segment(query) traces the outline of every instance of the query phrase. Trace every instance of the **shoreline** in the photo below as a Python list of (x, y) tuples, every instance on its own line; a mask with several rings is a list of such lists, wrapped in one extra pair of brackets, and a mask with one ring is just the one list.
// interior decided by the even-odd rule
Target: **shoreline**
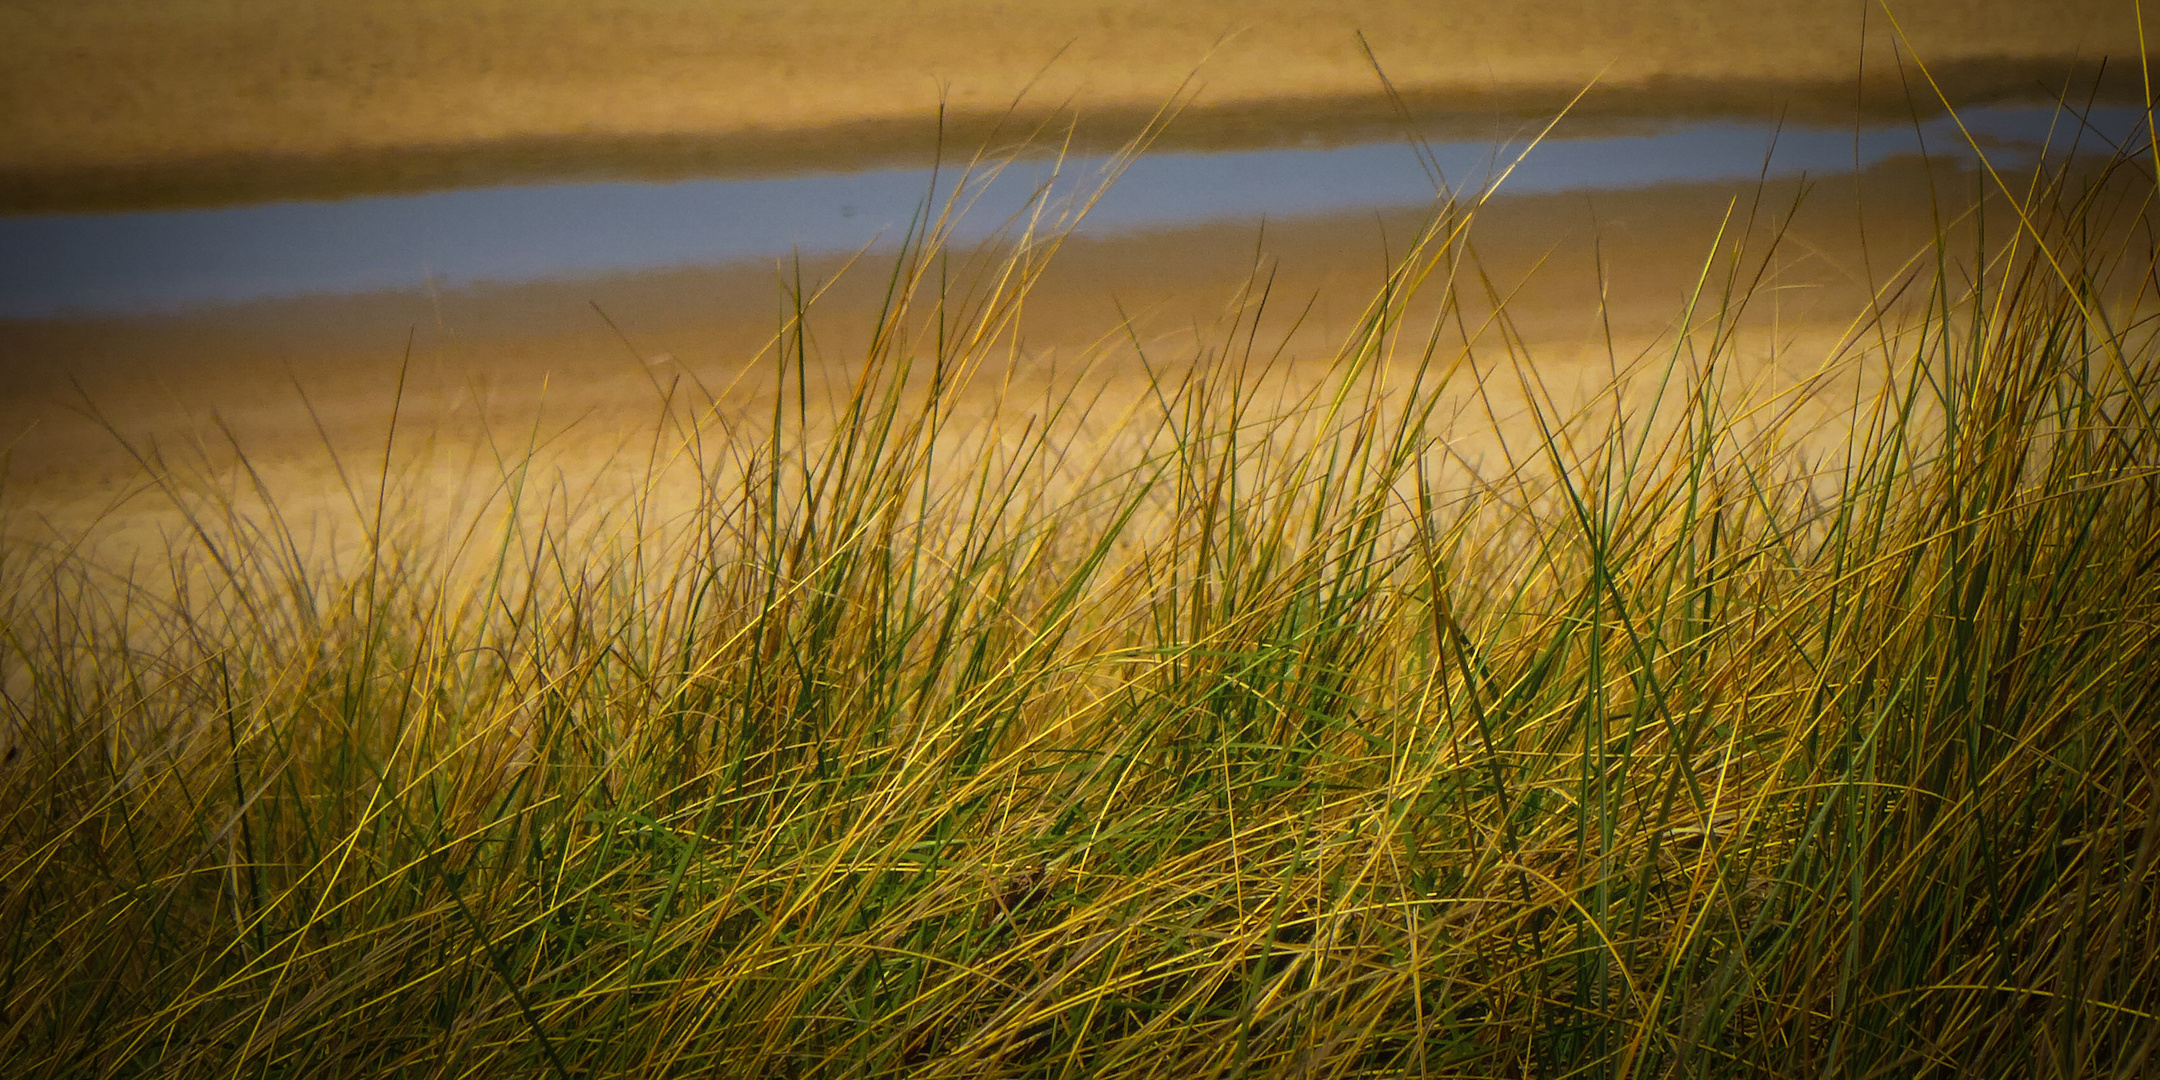
[[(477, 143), (388, 145), (326, 152), (251, 151), (184, 155), (144, 162), (42, 168), (0, 167), (0, 215), (99, 213), (216, 208), (284, 200), (318, 201), (518, 184), (760, 179), (964, 163), (974, 147), (1041, 145), (1044, 153), (1112, 154), (1150, 131), (1161, 106), (1131, 106), (1080, 113), (1044, 109), (950, 114), (919, 119), (869, 119), (804, 129), (657, 134), (566, 133), (510, 136)], [(1279, 149), (1330, 149), (1410, 136), (1434, 143), (1521, 140), (1566, 113), (1550, 137), (1572, 140), (1656, 133), (1682, 122), (1734, 120), (1828, 127), (1926, 121), (1949, 113), (1938, 101), (1917, 104), (1883, 95), (1857, 96), (1849, 83), (1660, 81), (1629, 87), (1536, 86), (1496, 93), (1471, 87), (1319, 99), (1299, 97), (1221, 105), (1194, 103), (1179, 109), (1147, 139), (1150, 152), (1232, 152)], [(2038, 91), (2042, 78), (2081, 78), (2086, 95), (2070, 107), (2136, 104), (2142, 95), (2136, 70), (2120, 64), (2105, 72), (2064, 58), (2013, 65), (1981, 60), (1935, 73), (1956, 107), (2061, 104)]]
[[(235, 437), (266, 465), (320, 459), (325, 440), (363, 459), (378, 452), (409, 341), (418, 406), (407, 420), (459, 444), (569, 409), (591, 415), (558, 448), (570, 463), (591, 455), (579, 447), (650, 419), (658, 382), (677, 376), (730, 390), (738, 405), (767, 398), (758, 361), (785, 315), (781, 267), (740, 264), (500, 286), (264, 301), (183, 315), (0, 322), (0, 444), (9, 447), (7, 501), (20, 511), (77, 520), (138, 472), (114, 436), (145, 446), (198, 449)], [(1227, 350), (1225, 335), (1256, 334), (1262, 356), (1278, 350), (1292, 366), (1328, 360), (1382, 283), (1382, 273), (1426, 215), (1403, 209), (1269, 223), (1263, 236), (1242, 222), (1067, 239), (1030, 295), (1015, 347), (1029, 380), (1095, 357), (1111, 381), (1140, 372), (1132, 352), (1145, 347), (1151, 366)], [(1606, 334), (1618, 361), (1669, 337), (1731, 201), (1757, 198), (1752, 185), (1700, 184), (1621, 192), (1524, 195), (1493, 200), (1472, 233), (1480, 269), (1507, 297), (1508, 337), (1558, 373), (1605, 362)], [(1927, 239), (1928, 172), (1910, 161), (1835, 180), (1774, 182), (1760, 191), (1760, 214), (1774, 219), (1812, 186), (1777, 260), (1765, 307), (1747, 320), (1751, 355), (1787, 349), (1806, 367), (1869, 301), (1863, 282)], [(874, 253), (843, 275), (844, 256), (804, 260), (805, 286), (825, 289), (812, 315), (811, 370), (826, 379), (859, 360), (879, 307), (892, 253)], [(1265, 282), (1272, 295), (1262, 328), (1237, 331), (1236, 296), (1251, 281)], [(1870, 256), (1849, 219), (1861, 197), (1867, 201)], [(1507, 349), (1496, 328), (1480, 350)], [(311, 417), (295, 390), (322, 410)], [(1768, 236), (1759, 220), (1751, 244)]]

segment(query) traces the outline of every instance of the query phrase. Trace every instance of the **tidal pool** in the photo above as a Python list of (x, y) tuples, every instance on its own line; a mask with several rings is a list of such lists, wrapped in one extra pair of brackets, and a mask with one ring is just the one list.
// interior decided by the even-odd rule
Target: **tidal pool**
[[(202, 210), (0, 217), (0, 317), (18, 319), (164, 312), (277, 297), (529, 281), (661, 268), (727, 264), (898, 244), (925, 207), (942, 207), (965, 171), (950, 163), (941, 169), (895, 169), (757, 180), (533, 184), (315, 202), (277, 202)], [(2104, 150), (2130, 136), (2145, 115), (2134, 108), (2099, 109), (2082, 118), (2043, 107), (1986, 107), (1895, 128), (1769, 127), (1739, 122), (1676, 122), (1645, 134), (1568, 139), (1564, 125), (1524, 155), (1532, 130), (1511, 143), (1419, 143), (1411, 139), (1327, 149), (1148, 154), (1130, 162), (1080, 225), (1086, 235), (1222, 221), (1260, 221), (1429, 204), (1442, 189), (1474, 195), (1498, 180), (1508, 193), (1582, 191), (1854, 171), (1899, 155), (1926, 154), (1977, 164), (1979, 154), (2004, 171), (2028, 168), (2042, 149)], [(991, 176), (977, 173), (960, 192), (966, 210), (952, 236), (965, 243), (1017, 225), (1034, 206), (1048, 225), (1102, 185), (1113, 159), (1091, 155), (1058, 162), (1022, 156)]]

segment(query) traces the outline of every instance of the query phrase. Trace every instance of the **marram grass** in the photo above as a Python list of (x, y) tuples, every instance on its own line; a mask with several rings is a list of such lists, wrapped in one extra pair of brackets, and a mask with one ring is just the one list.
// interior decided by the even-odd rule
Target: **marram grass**
[(1249, 311), (1212, 354), (1151, 364), (1136, 393), (1054, 386), (1034, 407), (979, 405), (1055, 231), (1008, 236), (1007, 261), (969, 265), (927, 228), (895, 263), (884, 322), (830, 405), (815, 399), (800, 317), (767, 358), (785, 388), (762, 417), (672, 406), (653, 437), (651, 483), (613, 504), (544, 484), (512, 456), (486, 513), (448, 534), (406, 526), (354, 468), (362, 556), (318, 561), (280, 518), (155, 473), (190, 522), (155, 573), (129, 578), (69, 550), (12, 543), (0, 565), (8, 753), (0, 784), (0, 1074), (31, 1077), (1230, 1076), (2134, 1076), (2160, 1069), (2160, 427), (2149, 162), (2127, 157), (1996, 191), (1987, 231), (1948, 225), (1841, 356), (1844, 424), (1801, 430), (1794, 409), (1741, 392), (1737, 336), (1763, 255), (1730, 241), (1706, 270), (1679, 337), (1622, 372), (1633, 389), (1566, 400), (1545, 391), (1504, 316), (1484, 317), (1465, 204), (1439, 215), (1323, 376), (1274, 371)]

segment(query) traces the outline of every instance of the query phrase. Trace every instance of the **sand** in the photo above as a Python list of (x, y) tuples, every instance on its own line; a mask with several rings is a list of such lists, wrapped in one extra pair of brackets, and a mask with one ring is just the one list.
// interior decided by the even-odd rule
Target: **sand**
[(2097, 61), (2112, 58), (2108, 96), (2138, 92), (2132, 5), (2111, 0), (1936, 0), (1878, 5), (1807, 0), (1525, 0), (1504, 4), (1355, 0), (1322, 5), (1293, 0), (933, 0), (750, 0), (697, 4), (668, 0), (370, 0), (8, 0), (0, 5), (0, 211), (178, 204), (413, 189), (537, 175), (768, 175), (806, 167), (847, 168), (932, 154), (942, 105), (948, 146), (978, 146), (1018, 98), (1002, 136), (1015, 139), (1048, 118), (1078, 116), (1084, 146), (1120, 140), (1185, 87), (1189, 106), (1165, 136), (1169, 146), (1243, 146), (1364, 139), (1396, 118), (1358, 40), (1360, 34), (1420, 122), (1477, 136), (1551, 114), (1595, 80), (1575, 119), (1591, 127), (1724, 112), (1850, 123), (1856, 108), (1890, 114), (1937, 105), (1916, 69), (1899, 70), (1900, 34), (1957, 102), (2088, 94)]
[[(0, 445), (9, 448), (0, 530), (45, 542), (116, 536), (153, 557), (185, 522), (146, 481), (145, 456), (258, 506), (254, 480), (294, 519), (358, 520), (370, 500), (396, 409), (399, 497), (436, 498), (530, 456), (569, 490), (625, 492), (635, 487), (673, 386), (678, 416), (693, 404), (747, 432), (770, 415), (776, 382), (772, 338), (787, 309), (779, 268), (757, 264), (446, 292), (274, 301), (164, 318), (0, 323)], [(1740, 269), (1764, 273), (1733, 349), (1743, 381), (1796, 386), (1851, 340), (1874, 290), (1933, 235), (1928, 173), (1906, 161), (1813, 185), (1774, 252), (1769, 235), (1801, 194), (1801, 184), (1674, 186), (1640, 191), (1500, 197), (1483, 210), (1472, 234), (1484, 283), (1465, 278), (1474, 354), (1489, 372), (1510, 356), (1482, 290), (1505, 297), (1516, 357), (1563, 396), (1595, 391), (1621, 366), (1670, 354), (1680, 313), (1708, 262), (1708, 296), (1695, 322), (1713, 323), (1739, 237), (1749, 242)], [(1137, 401), (1148, 371), (1270, 357), (1287, 383), (1324, 372), (1422, 217), (1408, 210), (1254, 225), (1230, 223), (1068, 241), (969, 400), (977, 415), (1026, 418), (1048, 388), (1065, 385), (1088, 364), (1111, 400)], [(832, 282), (812, 311), (807, 368), (818, 400), (854, 377), (891, 262), (875, 252), (845, 274), (834, 259), (804, 265), (809, 286)], [(1939, 171), (1932, 179), (1946, 199), (1971, 189), (1970, 175)], [(1258, 282), (1269, 294), (1255, 334), (1246, 303)], [(1518, 386), (1500, 395), (1503, 413), (1521, 406)], [(1443, 363), (1463, 349), (1453, 335), (1440, 344)], [(1405, 359), (1422, 351), (1415, 332), (1398, 347)], [(1727, 246), (1712, 257), (1722, 222)], [(1470, 409), (1469, 381), (1455, 395)]]

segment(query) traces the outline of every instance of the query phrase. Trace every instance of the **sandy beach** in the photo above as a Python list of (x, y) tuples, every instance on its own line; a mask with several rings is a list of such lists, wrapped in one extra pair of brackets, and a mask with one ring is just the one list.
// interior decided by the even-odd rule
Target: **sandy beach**
[[(617, 0), (596, 4), (391, 0), (376, 3), (15, 0), (0, 6), (0, 211), (165, 205), (419, 189), (529, 176), (761, 175), (927, 159), (943, 131), (948, 148), (1028, 137), (1115, 146), (1174, 99), (1186, 106), (1161, 146), (1226, 147), (1349, 142), (1387, 131), (1405, 108), (1426, 129), (1483, 138), (1552, 116), (1585, 88), (1572, 122), (1593, 131), (1681, 116), (1732, 115), (1841, 123), (1938, 107), (1916, 56), (1950, 101), (2123, 99), (2139, 92), (2133, 10), (2104, 0), (1937, 0), (1880, 7), (1788, 0), (1663, 4), (1555, 0), (1450, 6), (1383, 0), (1320, 4), (1186, 0), (1177, 3), (944, 0), (917, 3)], [(1401, 97), (1387, 101), (1360, 36)]]

